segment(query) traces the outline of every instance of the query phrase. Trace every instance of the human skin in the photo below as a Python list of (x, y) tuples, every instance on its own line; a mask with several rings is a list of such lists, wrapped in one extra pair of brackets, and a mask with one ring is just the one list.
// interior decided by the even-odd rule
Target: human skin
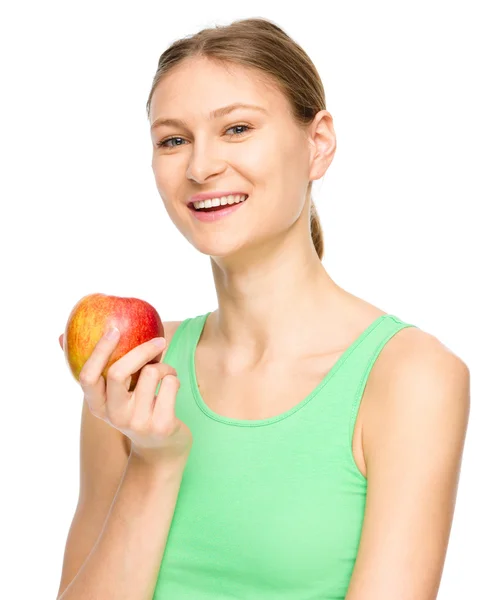
[[(276, 410), (268, 404), (271, 388), (266, 377), (272, 365), (299, 364), (303, 355), (329, 356), (349, 346), (383, 311), (340, 288), (329, 276), (316, 253), (310, 234), (309, 182), (323, 177), (333, 158), (336, 144), (331, 114), (320, 110), (309, 127), (301, 127), (292, 120), (286, 98), (255, 71), (231, 65), (229, 70), (207, 60), (198, 58), (180, 64), (162, 80), (153, 95), (150, 116), (151, 124), (160, 118), (183, 118), (188, 128), (170, 127), (152, 129), (152, 166), (158, 191), (175, 226), (197, 250), (210, 256), (219, 307), (208, 316), (201, 341), (217, 361), (203, 379), (205, 389), (218, 390), (205, 379), (236, 372), (240, 381), (263, 381), (263, 393), (256, 398), (259, 405), (250, 407), (251, 414)], [(373, 365), (354, 431), (359, 457), (363, 438), (363, 462), (369, 483), (360, 545), (346, 600), (413, 599), (434, 600), (439, 586), (449, 536), (469, 412), (469, 373), (466, 365), (434, 337), (414, 326), (393, 335)], [(218, 190), (242, 191), (250, 195), (246, 202), (228, 217), (212, 223), (199, 222), (185, 205), (193, 193)], [(209, 111), (239, 101), (265, 106), (267, 115), (243, 109), (210, 122)], [(243, 135), (228, 137), (227, 128), (246, 123), (254, 128)], [(228, 381), (223, 388), (220, 412), (230, 414)], [(181, 137), (172, 149), (158, 148), (157, 143), (170, 136)], [(245, 397), (238, 385), (237, 395)]]
[[(170, 125), (152, 128), (152, 167), (157, 188), (170, 218), (185, 238), (200, 252), (210, 256), (219, 309), (209, 316), (205, 331), (225, 353), (226, 360), (241, 361), (248, 369), (267, 356), (282, 360), (297, 357), (300, 346), (322, 353), (349, 344), (353, 337), (353, 321), (359, 313), (361, 322), (370, 321), (382, 312), (339, 287), (330, 277), (317, 256), (310, 234), (310, 203), (309, 182), (322, 178), (334, 157), (336, 142), (332, 116), (325, 110), (319, 111), (310, 125), (301, 127), (291, 116), (287, 99), (271, 82), (254, 70), (235, 65), (225, 68), (203, 57), (184, 61), (161, 80), (151, 98), (150, 124), (161, 118), (180, 118), (188, 124), (188, 128)], [(213, 223), (205, 223), (193, 218), (186, 204), (191, 195), (200, 191), (240, 190), (250, 195), (244, 206), (230, 216)], [(247, 102), (265, 107), (267, 114), (248, 109), (241, 109), (214, 120), (208, 118), (210, 111), (235, 102)], [(233, 135), (236, 124), (246, 124), (253, 128), (240, 135)], [(172, 136), (182, 139), (168, 141), (168, 147), (157, 147), (158, 143)], [(355, 316), (350, 326), (345, 321), (348, 313)], [(297, 339), (297, 345), (285, 343)]]
[[(302, 352), (330, 353), (335, 348), (345, 348), (381, 311), (344, 290), (331, 280), (316, 254), (310, 236), (308, 183), (323, 176), (332, 160), (336, 146), (331, 115), (321, 110), (309, 127), (301, 127), (292, 120), (286, 99), (255, 72), (231, 66), (229, 71), (205, 60), (183, 62), (160, 83), (153, 96), (150, 123), (161, 117), (184, 118), (188, 129), (166, 128), (152, 130), (153, 153), (152, 166), (158, 190), (173, 223), (196, 249), (210, 256), (220, 308), (209, 316), (208, 336), (225, 363), (240, 363), (247, 374), (258, 363), (299, 361)], [(376, 410), (371, 412), (364, 436), (370, 482), (361, 544), (347, 600), (435, 598), (449, 530), (468, 410), (466, 367), (422, 331), (410, 328), (396, 334), (372, 368), (370, 400)], [(99, 542), (65, 598), (82, 598), (91, 592), (130, 598), (151, 596), (176, 500), (183, 465), (163, 472), (132, 459)], [(192, 193), (221, 190), (243, 190), (251, 196), (232, 216), (212, 224), (195, 220), (186, 205)], [(210, 122), (206, 116), (211, 110), (240, 100), (266, 106), (268, 114), (240, 111)], [(229, 137), (225, 129), (243, 123), (254, 127), (244, 135)], [(173, 135), (183, 140), (171, 150), (157, 147), (156, 143)], [(149, 502), (138, 515), (139, 499), (147, 496)], [(129, 572), (110, 568), (110, 562), (128, 567)], [(152, 509), (157, 514), (158, 524), (152, 529)], [(417, 553), (416, 564), (408, 559)]]

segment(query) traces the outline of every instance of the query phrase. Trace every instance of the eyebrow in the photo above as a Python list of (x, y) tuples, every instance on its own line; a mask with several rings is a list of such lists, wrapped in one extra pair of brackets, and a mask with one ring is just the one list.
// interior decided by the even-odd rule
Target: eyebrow
[[(266, 114), (269, 112), (264, 108), (257, 105), (238, 102), (213, 110), (209, 115), (209, 119), (212, 120), (226, 115), (239, 108), (244, 108), (257, 110)], [(168, 126), (179, 126), (188, 129), (188, 126), (186, 122), (180, 119), (166, 118), (158, 118), (153, 123), (151, 127), (151, 131), (154, 129), (163, 125)]]

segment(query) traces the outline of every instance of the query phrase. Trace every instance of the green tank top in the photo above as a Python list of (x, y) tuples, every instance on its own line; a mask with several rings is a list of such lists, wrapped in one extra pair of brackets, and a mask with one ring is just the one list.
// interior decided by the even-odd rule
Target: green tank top
[(357, 467), (352, 454), (352, 437), (360, 402), (370, 370), (386, 342), (401, 329), (413, 326), (392, 315), (381, 315), (351, 344), (310, 394), (290, 410), (270, 418), (259, 420), (240, 420), (220, 416), (205, 404), (198, 388), (194, 364), (194, 353), (208, 314), (183, 320), (173, 336), (162, 361), (176, 368), (181, 385), (177, 393), (176, 414), (193, 432), (193, 444), (185, 469), (154, 593), (153, 600), (342, 600), (346, 596), (357, 554), (364, 516), (367, 481)]

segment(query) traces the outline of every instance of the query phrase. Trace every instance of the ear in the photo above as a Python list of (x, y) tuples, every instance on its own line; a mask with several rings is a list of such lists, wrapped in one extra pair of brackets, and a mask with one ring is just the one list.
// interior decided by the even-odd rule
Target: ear
[(318, 112), (310, 126), (308, 134), (308, 142), (310, 145), (310, 181), (320, 179), (325, 173), (332, 161), (336, 150), (336, 137), (333, 125), (333, 120), (331, 115), (326, 109)]

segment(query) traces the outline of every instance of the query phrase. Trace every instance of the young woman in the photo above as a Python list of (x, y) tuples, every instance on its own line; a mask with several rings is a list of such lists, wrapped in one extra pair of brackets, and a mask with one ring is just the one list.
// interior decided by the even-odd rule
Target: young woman
[[(101, 340), (80, 375), (85, 398), (82, 420), (80, 498), (66, 546), (59, 596), (63, 599), (193, 600), (238, 598), (249, 600), (433, 600), (437, 594), (450, 532), (469, 411), (469, 373), (465, 363), (431, 335), (344, 290), (333, 281), (321, 263), (324, 239), (311, 194), (312, 181), (322, 178), (335, 155), (336, 137), (319, 75), (305, 52), (277, 26), (266, 19), (245, 19), (177, 41), (161, 55), (147, 105), (153, 148), (152, 166), (157, 188), (171, 220), (198, 252), (209, 255), (219, 304), (215, 311), (167, 324), (161, 363), (146, 365), (160, 351), (153, 341), (140, 345), (111, 366), (105, 382), (101, 373), (117, 343), (115, 332)], [(131, 373), (143, 367), (135, 392), (128, 392)]]

